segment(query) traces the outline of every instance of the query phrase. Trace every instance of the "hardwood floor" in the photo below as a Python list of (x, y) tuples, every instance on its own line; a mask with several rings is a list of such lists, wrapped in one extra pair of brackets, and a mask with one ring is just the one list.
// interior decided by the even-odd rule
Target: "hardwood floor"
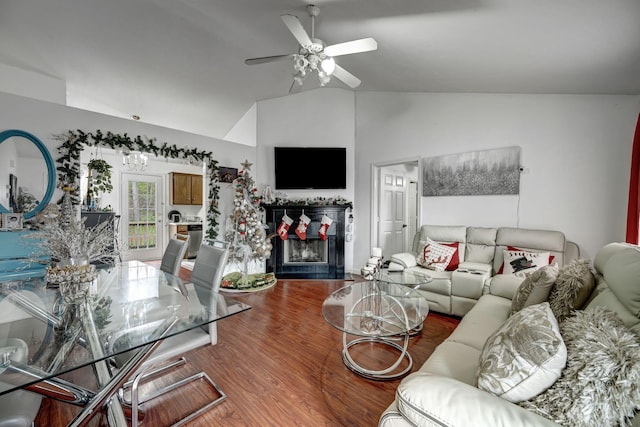
[[(203, 370), (227, 393), (227, 399), (189, 424), (193, 426), (376, 426), (381, 413), (394, 400), (394, 393), (399, 381), (371, 381), (358, 376), (345, 367), (341, 359), (342, 334), (324, 321), (321, 311), (322, 302), (328, 294), (350, 282), (336, 281), (280, 280), (274, 288), (256, 293), (223, 294), (251, 305), (252, 309), (220, 321), (218, 325), (218, 345), (201, 348), (185, 354), (189, 364), (172, 375), (179, 376)], [(194, 387), (154, 400), (144, 405), (146, 416), (142, 426), (167, 425), (216, 394), (203, 383), (197, 383)], [(459, 323), (457, 318), (430, 312), (421, 333), (410, 340), (409, 349), (414, 361), (414, 370), (421, 366), (437, 345), (445, 339)], [(44, 399), (35, 426), (64, 426), (79, 411), (75, 406)], [(375, 346), (362, 346), (361, 357), (372, 356), (371, 363), (394, 360), (395, 354)], [(92, 373), (88, 370), (74, 372), (75, 379), (90, 388)], [(101, 426), (107, 423), (97, 415), (90, 425)], [(182, 269), (181, 277), (188, 280), (191, 271)]]

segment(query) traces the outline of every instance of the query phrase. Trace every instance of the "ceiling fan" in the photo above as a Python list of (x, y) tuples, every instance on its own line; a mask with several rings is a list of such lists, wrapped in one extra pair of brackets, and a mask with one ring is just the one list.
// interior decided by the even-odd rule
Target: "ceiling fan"
[(323, 41), (315, 37), (315, 19), (319, 13), (319, 7), (309, 4), (306, 9), (311, 19), (311, 35), (307, 33), (297, 17), (289, 14), (282, 14), (281, 18), (300, 45), (298, 53), (262, 57), (246, 59), (245, 64), (252, 65), (292, 59), (294, 64), (294, 81), (291, 87), (290, 92), (302, 86), (305, 78), (311, 73), (316, 72), (321, 86), (327, 85), (333, 75), (351, 88), (356, 88), (361, 84), (361, 80), (356, 77), (335, 62), (334, 57), (344, 55), (377, 50), (377, 42), (372, 38), (365, 38), (326, 46)]

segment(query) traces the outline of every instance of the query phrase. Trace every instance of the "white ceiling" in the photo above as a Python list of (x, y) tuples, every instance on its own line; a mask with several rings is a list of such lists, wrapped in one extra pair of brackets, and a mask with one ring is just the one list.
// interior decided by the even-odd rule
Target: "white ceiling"
[[(297, 43), (279, 17), (285, 13), (296, 14), (310, 33), (305, 1), (287, 0), (0, 0), (0, 63), (52, 76), (67, 82), (67, 105), (125, 117), (140, 115), (141, 121), (215, 137), (222, 138), (256, 101), (287, 95), (292, 82), (293, 65), (289, 61), (247, 66), (243, 59), (297, 52)], [(316, 22), (316, 36), (329, 44), (367, 37), (377, 39), (378, 51), (338, 57), (336, 62), (362, 80), (360, 91), (640, 94), (640, 0), (314, 0), (321, 10)], [(318, 87), (315, 79), (307, 79), (303, 91)], [(349, 89), (335, 78), (328, 86)]]

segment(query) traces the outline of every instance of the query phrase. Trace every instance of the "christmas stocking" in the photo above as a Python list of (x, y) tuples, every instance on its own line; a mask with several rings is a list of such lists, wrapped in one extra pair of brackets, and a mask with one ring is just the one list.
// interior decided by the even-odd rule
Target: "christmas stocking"
[(289, 228), (293, 221), (290, 217), (288, 217), (285, 213), (282, 219), (282, 221), (277, 230), (277, 232), (282, 240), (287, 240), (288, 236), (288, 232)]
[(323, 240), (327, 240), (327, 232), (329, 228), (333, 221), (332, 219), (325, 215), (323, 215), (318, 233), (319, 237)]
[(311, 218), (307, 217), (304, 213), (300, 216), (298, 225), (296, 228), (295, 232), (300, 239), (301, 240), (306, 240), (307, 228)]

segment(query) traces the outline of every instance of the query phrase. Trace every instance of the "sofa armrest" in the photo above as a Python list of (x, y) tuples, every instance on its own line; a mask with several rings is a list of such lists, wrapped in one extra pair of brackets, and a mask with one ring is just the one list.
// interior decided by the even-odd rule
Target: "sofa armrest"
[(392, 254), (390, 261), (391, 262), (398, 264), (405, 268), (409, 268), (417, 266), (416, 255), (409, 252), (404, 253)]
[(396, 402), (398, 410), (412, 425), (421, 426), (441, 426), (452, 427), (456, 426), (465, 427), (472, 426), (501, 427), (526, 427), (558, 426), (559, 425), (517, 405), (467, 384), (448, 377), (438, 376), (422, 372), (416, 372), (403, 379), (396, 392)]

